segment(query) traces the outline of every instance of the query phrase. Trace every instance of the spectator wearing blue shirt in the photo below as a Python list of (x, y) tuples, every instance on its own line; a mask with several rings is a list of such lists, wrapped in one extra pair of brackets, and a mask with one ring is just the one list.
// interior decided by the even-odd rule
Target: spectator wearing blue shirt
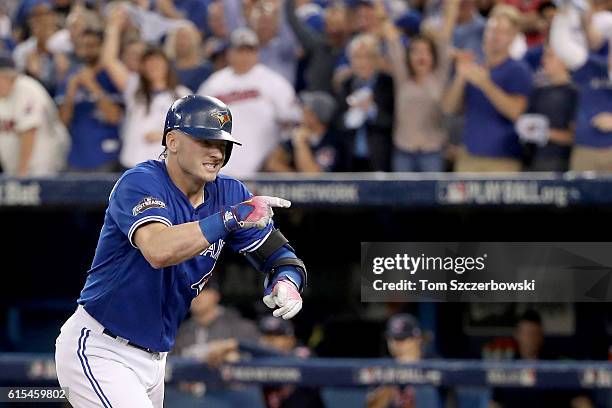
[(577, 84), (579, 91), (576, 121), (575, 144), (570, 162), (570, 169), (578, 171), (612, 171), (612, 82), (610, 78), (610, 61), (590, 51), (586, 45), (586, 34), (581, 29), (581, 21), (574, 9), (562, 9), (556, 15), (551, 28), (550, 42), (552, 47), (572, 73), (573, 80)]
[(531, 73), (525, 62), (513, 60), (510, 56), (510, 47), (519, 30), (519, 14), (513, 9), (506, 6), (493, 11), (486, 28), (483, 43), (485, 65), (478, 65), (469, 54), (459, 54), (456, 61), (456, 74), (444, 98), (443, 109), (446, 113), (457, 113), (464, 109), (465, 123), (462, 135), (463, 147), (459, 149), (455, 165), (455, 171), (481, 172), (502, 171), (510, 172), (520, 171), (522, 166), (521, 158), (522, 149), (514, 128), (514, 122), (526, 109), (532, 83)]
[(303, 106), (303, 117), (301, 123), (292, 133), (292, 138), (280, 144), (269, 156), (264, 167), (266, 171), (277, 172), (307, 172), (316, 173), (334, 171), (339, 163), (339, 152), (336, 145), (337, 141), (336, 135), (330, 126), (336, 110), (336, 104), (333, 96), (321, 91), (303, 92), (300, 96)]
[(166, 38), (165, 49), (166, 54), (173, 63), (179, 83), (185, 86), (195, 93), (203, 82), (209, 77), (213, 70), (212, 65), (202, 57), (201, 35), (193, 24), (187, 22), (185, 25), (176, 29)]
[(60, 118), (69, 129), (72, 140), (72, 145), (68, 160), (69, 170), (74, 171), (113, 171), (117, 170), (119, 148), (119, 124), (123, 116), (123, 111), (120, 92), (113, 84), (108, 74), (100, 62), (100, 55), (103, 38), (102, 32), (91, 30), (85, 30), (77, 40), (75, 52), (82, 65), (69, 74), (67, 79), (58, 93), (56, 99), (60, 107)]

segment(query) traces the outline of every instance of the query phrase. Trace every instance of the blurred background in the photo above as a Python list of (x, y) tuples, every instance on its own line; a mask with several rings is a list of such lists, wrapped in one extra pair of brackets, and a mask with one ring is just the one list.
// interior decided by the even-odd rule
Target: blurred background
[[(165, 112), (176, 98), (191, 93), (215, 96), (229, 105), (233, 115), (233, 135), (242, 142), (223, 172), (244, 180), (255, 193), (275, 194), (293, 200), (292, 210), (278, 211), (274, 219), (310, 269), (303, 311), (291, 323), (270, 319), (261, 301), (262, 277), (240, 257), (225, 250), (211, 280), (181, 330), (174, 355), (190, 359), (213, 371), (225, 363), (247, 361), (258, 353), (243, 346), (248, 343), (300, 358), (380, 358), (406, 363), (432, 359), (465, 359), (489, 361), (537, 360), (575, 362), (612, 360), (612, 310), (607, 303), (546, 304), (534, 303), (362, 303), (360, 296), (360, 241), (609, 241), (612, 219), (612, 89), (608, 48), (612, 35), (612, 1), (469, 0), (0, 0), (0, 223), (3, 233), (3, 295), (0, 301), (0, 385), (28, 385), (54, 379), (53, 366), (37, 364), (51, 357), (60, 326), (73, 311), (94, 253), (109, 191), (121, 172), (142, 161), (159, 158)], [(409, 384), (345, 388), (273, 385), (243, 387), (177, 379), (167, 390), (166, 406), (368, 407), (612, 407), (612, 373), (608, 368), (599, 370), (597, 386), (583, 378), (557, 391), (493, 386), (494, 381), (467, 388)], [(24, 358), (24, 365), (12, 372), (11, 358)]]

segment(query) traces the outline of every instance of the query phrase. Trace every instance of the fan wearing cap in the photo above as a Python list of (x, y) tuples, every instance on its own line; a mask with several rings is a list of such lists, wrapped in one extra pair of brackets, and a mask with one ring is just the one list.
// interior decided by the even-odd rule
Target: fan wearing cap
[(397, 314), (389, 319), (387, 323), (386, 332), (387, 345), (393, 358), (399, 362), (408, 363), (419, 361), (422, 357), (422, 333), (418, 322), (415, 317), (409, 314)]
[[(414, 316), (404, 313), (393, 315), (387, 322), (385, 334), (389, 351), (395, 361), (402, 364), (418, 363), (423, 357), (423, 337), (419, 323)], [(425, 385), (415, 386), (408, 385), (404, 387), (396, 386), (379, 386), (367, 394), (367, 408), (393, 408), (442, 407), (442, 402), (438, 392), (434, 387)]]
[(314, 92), (303, 92), (300, 96), (303, 107), (303, 115), (301, 123), (292, 133), (291, 139), (282, 143), (271, 153), (266, 162), (265, 170), (273, 172), (306, 172), (317, 173), (337, 170), (339, 162), (338, 158), (337, 137), (331, 126), (336, 107), (335, 101), (329, 94), (319, 91)]
[(228, 105), (236, 119), (233, 135), (244, 144), (245, 148), (237, 151), (235, 159), (227, 165), (226, 173), (235, 177), (251, 177), (262, 169), (269, 154), (282, 141), (282, 131), (289, 125), (299, 121), (299, 109), (293, 87), (284, 77), (258, 62), (259, 41), (257, 35), (249, 28), (240, 28), (233, 31), (230, 38), (230, 48), (227, 55), (229, 66), (215, 73), (200, 87), (198, 94), (216, 97)]
[(60, 121), (56, 106), (47, 92), (39, 82), (29, 76), (21, 74), (17, 71), (11, 57), (4, 55), (0, 55), (0, 164), (7, 175), (20, 177), (33, 176), (46, 176), (53, 175), (62, 170), (65, 165), (69, 142), (68, 132)]
[[(259, 330), (262, 335), (259, 342), (262, 346), (273, 349), (282, 353), (296, 356), (302, 358), (306, 358), (310, 356), (310, 350), (303, 346), (299, 346), (294, 331), (294, 327), (292, 322), (271, 316), (264, 316), (259, 322)], [(282, 385), (280, 386), (269, 386), (262, 389), (265, 403), (267, 408), (323, 408), (324, 406), (318, 389), (305, 387), (296, 387), (292, 385)]]

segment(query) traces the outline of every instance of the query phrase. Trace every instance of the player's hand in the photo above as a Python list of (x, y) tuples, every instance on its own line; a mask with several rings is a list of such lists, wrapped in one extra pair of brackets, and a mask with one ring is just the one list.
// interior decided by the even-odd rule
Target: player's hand
[(269, 308), (274, 309), (273, 316), (277, 317), (281, 317), (286, 320), (290, 319), (296, 315), (302, 308), (302, 299), (295, 285), (289, 281), (285, 280), (279, 280), (274, 286), (270, 294), (263, 297), (263, 301)]
[(278, 197), (264, 196), (255, 196), (248, 200), (240, 203), (234, 206), (228, 207), (222, 215), (223, 221), (226, 229), (231, 232), (241, 228), (256, 228), (263, 229), (270, 223), (273, 215), (273, 207), (287, 208), (291, 205), (290, 201)]

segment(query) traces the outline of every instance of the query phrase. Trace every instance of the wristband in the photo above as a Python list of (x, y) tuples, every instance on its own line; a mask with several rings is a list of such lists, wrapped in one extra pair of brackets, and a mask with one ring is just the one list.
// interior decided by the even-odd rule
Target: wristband
[(241, 228), (240, 222), (235, 217), (232, 207), (226, 206), (224, 209), (217, 213), (211, 215), (199, 221), (200, 228), (204, 236), (210, 244), (226, 237), (229, 233)]
[(199, 225), (202, 232), (207, 241), (211, 244), (217, 241), (226, 237), (229, 232), (226, 228), (221, 215), (222, 212), (211, 215), (199, 221)]

